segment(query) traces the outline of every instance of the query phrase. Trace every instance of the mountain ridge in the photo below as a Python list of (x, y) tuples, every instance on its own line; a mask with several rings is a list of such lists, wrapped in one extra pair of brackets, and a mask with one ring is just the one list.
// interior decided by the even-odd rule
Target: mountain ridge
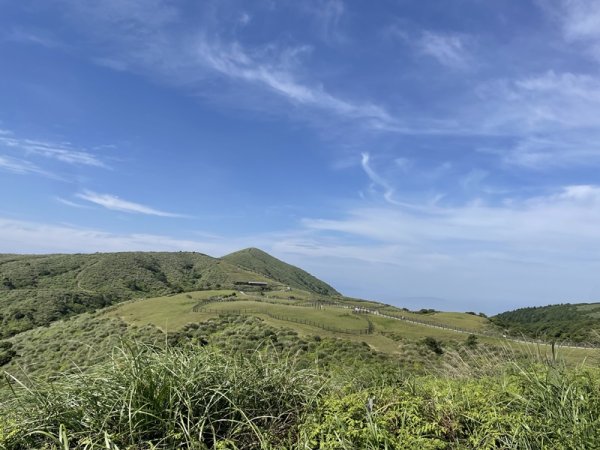
[[(281, 285), (295, 285), (298, 280), (307, 276), (306, 272), (282, 262), (261, 251), (259, 269), (252, 271), (238, 265), (231, 259), (216, 258), (199, 252), (129, 252), (32, 255), (0, 254), (0, 339), (14, 335), (26, 330), (45, 325), (62, 318), (101, 308), (133, 298), (150, 297), (215, 288), (233, 288), (239, 282), (256, 281)], [(322, 293), (327, 284), (313, 277), (303, 288), (316, 294)], [(281, 271), (282, 266), (288, 268), (290, 272)], [(268, 276), (264, 273), (273, 273), (277, 276)], [(276, 267), (270, 268), (273, 263)]]

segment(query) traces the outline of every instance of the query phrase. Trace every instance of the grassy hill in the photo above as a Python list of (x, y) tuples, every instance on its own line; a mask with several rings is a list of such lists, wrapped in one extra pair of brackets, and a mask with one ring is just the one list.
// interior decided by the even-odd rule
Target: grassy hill
[(132, 252), (128, 253), (108, 253), (64, 255), (0, 255), (0, 339), (40, 326), (46, 325), (60, 318), (104, 307), (127, 299), (162, 295), (195, 290), (225, 287), (232, 287), (239, 281), (263, 281), (273, 284), (273, 280), (224, 260), (193, 252), (159, 253)]
[[(24, 332), (4, 341), (10, 343), (14, 356), (1, 368), (14, 375), (43, 378), (85, 367), (108, 360), (113, 349), (125, 342), (137, 341), (163, 348), (166, 343), (203, 343), (238, 352), (266, 348), (301, 355), (308, 361), (329, 365), (353, 366), (358, 361), (376, 361), (382, 371), (401, 369), (416, 373), (464, 366), (465, 351), (475, 349), (467, 342), (471, 334), (451, 329), (459, 324), (477, 335), (477, 347), (485, 351), (485, 358), (511, 359), (525, 357), (533, 351), (528, 345), (480, 334), (489, 324), (485, 318), (462, 313), (430, 313), (425, 321), (421, 315), (387, 305), (347, 298), (330, 298), (298, 289), (250, 293), (221, 289), (196, 291), (158, 297), (134, 299), (90, 313), (85, 313)], [(589, 350), (567, 349), (561, 354), (566, 360), (579, 362), (585, 358), (597, 359)], [(537, 348), (533, 352), (543, 358), (550, 357), (550, 348)], [(366, 306), (380, 314), (357, 313), (354, 309)], [(433, 340), (439, 347), (439, 352), (426, 342)], [(393, 317), (405, 317), (401, 321)]]
[[(426, 315), (435, 325), (413, 322), (423, 315), (386, 305), (346, 298), (328, 297), (297, 289), (250, 293), (220, 289), (135, 299), (18, 334), (9, 340), (17, 355), (5, 366), (12, 389), (0, 383), (0, 449), (168, 448), (331, 449), (421, 448), (425, 449), (500, 448), (593, 448), (598, 438), (599, 397), (592, 394), (600, 385), (600, 372), (568, 368), (553, 360), (532, 356), (524, 344), (481, 335), (473, 346), (468, 334), (438, 327), (460, 324), (477, 332), (489, 325), (484, 318), (462, 313), (435, 313)], [(578, 363), (593, 353), (578, 349)], [(403, 315), (405, 320), (384, 316), (394, 314)], [(374, 313), (359, 312), (367, 306)], [(536, 356), (545, 350), (538, 345)]]
[[(153, 326), (170, 333), (176, 333), (186, 328), (189, 324), (201, 323), (225, 316), (253, 317), (274, 328), (294, 331), (300, 337), (311, 338), (315, 336), (365, 344), (370, 348), (380, 353), (396, 357), (415, 367), (423, 367), (432, 363), (427, 357), (431, 353), (422, 345), (425, 339), (435, 339), (442, 348), (442, 352), (449, 351), (448, 355), (436, 360), (436, 364), (452, 364), (452, 352), (463, 347), (470, 335), (476, 335), (478, 344), (504, 352), (532, 355), (543, 358), (552, 358), (551, 347), (508, 340), (502, 336), (501, 331), (485, 318), (465, 313), (438, 312), (429, 314), (420, 314), (388, 305), (343, 297), (324, 297), (305, 291), (295, 289), (258, 293), (241, 293), (230, 290), (199, 291), (126, 302), (110, 308), (101, 314), (102, 317), (116, 318), (136, 327)], [(563, 348), (560, 356), (571, 362), (579, 362), (586, 358), (596, 361), (599, 357), (593, 349)], [(367, 308), (375, 313), (365, 314), (354, 310)]]
[[(406, 448), (440, 449), (485, 448), (596, 448), (600, 433), (598, 424), (600, 376), (597, 349), (561, 348), (557, 359), (551, 345), (531, 345), (502, 337), (501, 330), (485, 317), (467, 313), (438, 312), (424, 308), (418, 312), (370, 301), (343, 297), (325, 283), (258, 250), (250, 249), (219, 259), (196, 253), (136, 253), (30, 256), (0, 255), (0, 312), (5, 338), (0, 340), (0, 368), (6, 376), (0, 378), (0, 450), (32, 448), (61, 449), (121, 448), (140, 449), (193, 448), (303, 449)], [(600, 316), (600, 305), (561, 305), (545, 318), (551, 323), (559, 317), (581, 324), (580, 318)], [(252, 290), (235, 282), (265, 281), (270, 288)]]
[(258, 249), (254, 248), (248, 248), (222, 257), (221, 259), (228, 262), (259, 274), (288, 286), (325, 295), (339, 295), (339, 293), (331, 286), (299, 268), (281, 261)]
[(600, 342), (600, 303), (582, 303), (578, 304), (562, 304), (523, 308), (498, 314), (492, 318), (493, 323), (513, 334), (522, 334), (527, 336), (549, 340), (566, 340), (574, 342), (580, 342), (595, 343)]

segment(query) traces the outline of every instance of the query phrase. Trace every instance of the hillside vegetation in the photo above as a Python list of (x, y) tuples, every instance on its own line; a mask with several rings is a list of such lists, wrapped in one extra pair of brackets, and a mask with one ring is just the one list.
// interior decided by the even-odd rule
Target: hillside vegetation
[(223, 260), (238, 266), (260, 274), (268, 278), (298, 289), (326, 295), (340, 295), (334, 288), (303, 270), (279, 260), (264, 252), (255, 248), (248, 248), (222, 257)]
[[(169, 253), (144, 253), (140, 252), (122, 253), (59, 255), (0, 255), (0, 339), (5, 338), (36, 327), (46, 325), (58, 319), (88, 311), (92, 311), (127, 299), (162, 295), (213, 288), (230, 288), (240, 281), (265, 281), (272, 286), (293, 285), (303, 279), (311, 280), (311, 276), (300, 270), (270, 257), (269, 262), (273, 267), (266, 265), (264, 254), (253, 249), (244, 260), (244, 265), (261, 269), (266, 275), (235, 265), (235, 257), (222, 260), (198, 253), (183, 252)], [(307, 280), (305, 289), (318, 293), (335, 290), (316, 279), (311, 285)], [(252, 263), (255, 255), (258, 262)]]
[[(465, 313), (442, 313), (420, 314), (382, 304), (343, 297), (339, 298), (324, 297), (305, 291), (285, 290), (260, 293), (242, 293), (230, 290), (199, 291), (133, 301), (120, 304), (105, 311), (102, 316), (115, 317), (137, 327), (154, 326), (170, 333), (174, 333), (191, 323), (202, 323), (221, 316), (256, 317), (270, 326), (292, 330), (300, 336), (318, 336), (368, 344), (370, 348), (382, 353), (398, 357), (413, 367), (425, 367), (430, 363), (421, 345), (426, 338), (434, 339), (444, 349), (451, 350), (461, 346), (472, 335), (483, 345), (527, 354), (532, 352), (551, 359), (551, 346), (535, 344), (535, 348), (527, 344), (504, 338), (500, 329), (496, 329), (486, 318)], [(578, 363), (585, 359), (596, 361), (599, 355), (590, 349), (564, 348), (561, 355), (570, 362)], [(363, 312), (365, 308), (369, 308), (370, 313)]]
[(505, 312), (497, 315), (492, 318), (493, 323), (513, 334), (521, 334), (550, 341), (555, 340), (559, 341), (563, 340), (575, 342), (600, 343), (600, 303), (587, 304), (563, 304), (535, 307), (522, 308), (512, 311)]
[[(438, 312), (424, 308), (417, 312), (376, 302), (343, 297), (325, 283), (254, 248), (219, 259), (196, 253), (136, 253), (30, 256), (0, 255), (0, 308), (4, 337), (0, 342), (0, 365), (5, 376), (0, 378), (0, 450), (88, 450), (253, 449), (270, 450), (431, 449), (571, 449), (596, 448), (600, 438), (600, 378), (598, 350), (525, 343), (507, 338), (486, 317), (472, 313)], [(593, 305), (560, 305), (569, 307), (545, 318), (577, 321), (582, 314), (592, 318), (598, 312)], [(268, 286), (243, 284), (250, 281), (264, 282)]]
[(175, 347), (128, 346), (117, 352), (107, 361), (82, 372), (60, 375), (51, 382), (37, 382), (26, 387), (14, 380), (13, 394), (0, 404), (0, 448), (11, 450), (35, 448), (57, 449), (211, 449), (312, 450), (391, 449), (456, 450), (505, 449), (594, 449), (600, 441), (600, 375), (597, 369), (566, 369), (560, 365), (518, 365), (513, 362), (490, 361), (487, 366), (493, 375), (477, 376), (464, 372), (457, 377), (438, 372), (431, 375), (383, 373), (381, 364), (372, 360), (358, 366), (331, 366), (324, 370), (314, 363), (304, 363), (289, 353), (276, 350), (239, 352), (196, 343)]

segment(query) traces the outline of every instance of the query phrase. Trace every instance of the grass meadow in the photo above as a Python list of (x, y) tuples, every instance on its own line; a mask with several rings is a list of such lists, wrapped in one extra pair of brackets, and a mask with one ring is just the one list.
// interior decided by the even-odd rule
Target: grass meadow
[[(599, 351), (519, 342), (485, 334), (492, 326), (484, 316), (460, 313), (416, 313), (384, 305), (284, 289), (274, 292), (240, 292), (218, 289), (136, 299), (20, 333), (9, 339), (16, 356), (2, 368), (5, 376), (0, 384), (0, 450), (126, 449), (130, 450), (207, 449), (567, 449), (599, 448), (600, 386)], [(376, 310), (381, 314), (355, 313), (355, 307)], [(368, 328), (369, 334), (357, 333)]]

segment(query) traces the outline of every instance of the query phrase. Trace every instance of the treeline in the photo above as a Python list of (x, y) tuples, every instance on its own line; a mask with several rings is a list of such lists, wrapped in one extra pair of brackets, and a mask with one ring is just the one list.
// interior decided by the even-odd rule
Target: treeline
[(567, 303), (540, 307), (528, 307), (502, 313), (492, 317), (491, 321), (511, 334), (519, 334), (549, 341), (564, 340), (578, 343), (583, 342), (596, 343), (600, 341), (596, 331), (600, 330), (600, 317), (595, 317), (596, 313), (600, 316), (600, 306)]

